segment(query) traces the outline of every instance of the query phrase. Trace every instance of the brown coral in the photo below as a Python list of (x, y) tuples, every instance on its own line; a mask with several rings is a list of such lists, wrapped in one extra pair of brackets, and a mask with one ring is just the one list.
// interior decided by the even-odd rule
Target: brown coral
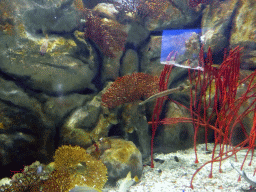
[[(0, 188), (0, 192), (25, 192), (29, 191), (34, 192), (40, 192), (41, 190), (41, 186), (43, 182), (43, 180), (47, 179), (50, 171), (49, 168), (40, 163), (40, 162), (37, 161), (35, 162), (29, 166), (25, 166), (22, 172), (17, 173), (12, 176), (11, 184), (1, 185)], [(43, 171), (38, 171), (41, 170)]]
[(143, 73), (133, 73), (133, 74), (120, 77), (114, 82), (102, 96), (102, 105), (109, 108), (113, 108), (125, 103), (133, 102), (139, 100), (144, 97), (149, 97), (157, 93), (158, 91), (158, 77)]
[(154, 19), (156, 19), (160, 17), (164, 14), (164, 10), (166, 10), (170, 4), (169, 1), (165, 0), (124, 0), (120, 3), (121, 2), (113, 2), (110, 0), (109, 1), (114, 4), (116, 9), (120, 12), (130, 13), (135, 16), (136, 19), (144, 19), (147, 17)]
[(2, 0), (1, 2), (0, 0), (0, 31), (3, 31), (10, 35), (13, 35), (14, 33), (14, 9), (12, 4), (11, 1), (6, 0)]
[(57, 170), (56, 170), (51, 173), (48, 180), (44, 182), (43, 187), (43, 191), (46, 192), (67, 192), (75, 186), (74, 182), (71, 178), (72, 172), (68, 169), (63, 169), (65, 168)]
[(86, 40), (88, 38), (95, 42), (99, 47), (103, 54), (109, 57), (116, 57), (115, 52), (123, 50), (125, 42), (126, 42), (127, 36), (126, 32), (122, 31), (122, 27), (119, 23), (105, 19), (101, 19), (98, 15), (97, 13), (91, 11), (87, 11), (88, 13), (86, 20), (85, 35)]
[(92, 156), (86, 153), (86, 150), (78, 146), (71, 146), (65, 145), (58, 148), (55, 153), (54, 157), (55, 161), (55, 166), (56, 170), (52, 174), (44, 186), (44, 191), (60, 191), (68, 191), (73, 188), (77, 185), (86, 185), (93, 188), (102, 189), (105, 184), (107, 180), (107, 169), (105, 165), (99, 160), (94, 159)]
[(143, 17), (141, 18), (148, 17), (149, 17), (153, 19), (157, 19), (158, 17), (162, 16), (162, 15), (167, 8), (169, 4), (169, 2), (165, 0), (141, 0), (141, 2), (137, 8), (138, 16)]

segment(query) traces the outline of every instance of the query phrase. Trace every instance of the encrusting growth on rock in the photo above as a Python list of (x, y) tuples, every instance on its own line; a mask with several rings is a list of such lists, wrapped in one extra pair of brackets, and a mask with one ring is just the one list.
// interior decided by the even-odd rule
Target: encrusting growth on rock
[(45, 191), (54, 191), (58, 190), (65, 191), (71, 190), (73, 188), (77, 185), (82, 186), (86, 185), (87, 186), (99, 189), (102, 189), (105, 184), (107, 180), (107, 169), (105, 165), (99, 160), (97, 160), (90, 155), (86, 153), (86, 150), (78, 146), (73, 146), (63, 145), (56, 150), (54, 157), (55, 166), (55, 170), (51, 176), (52, 179), (49, 179), (45, 184)]

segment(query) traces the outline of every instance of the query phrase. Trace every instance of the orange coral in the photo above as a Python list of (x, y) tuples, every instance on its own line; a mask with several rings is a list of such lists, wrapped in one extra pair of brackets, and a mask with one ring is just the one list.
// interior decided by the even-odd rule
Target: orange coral
[(144, 97), (149, 97), (157, 93), (158, 91), (158, 77), (143, 73), (133, 73), (133, 74), (120, 77), (116, 80), (102, 96), (102, 105), (109, 108), (113, 108), (125, 103), (131, 102), (139, 100)]

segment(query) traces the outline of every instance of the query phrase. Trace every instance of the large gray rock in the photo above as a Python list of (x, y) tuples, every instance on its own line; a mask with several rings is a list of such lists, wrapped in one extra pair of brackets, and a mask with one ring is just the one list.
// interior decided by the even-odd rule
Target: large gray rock
[(22, 17), (26, 30), (33, 35), (37, 34), (58, 32), (65, 33), (73, 31), (79, 24), (79, 15), (76, 9), (72, 5), (74, 0), (56, 1), (58, 0), (52, 1), (43, 0), (41, 1), (31, 1), (29, 6), (31, 7), (23, 13)]
[[(1, 43), (0, 48), (0, 70), (6, 75), (20, 82), (20, 86), (29, 89), (40, 92), (43, 92), (50, 95), (64, 95), (73, 92), (80, 92), (86, 89), (95, 91), (95, 87), (92, 82), (98, 70), (97, 63), (93, 59), (86, 63), (79, 59), (75, 58), (76, 53), (83, 47), (78, 47), (75, 41), (71, 39), (68, 40), (60, 37), (49, 37), (49, 39), (36, 39), (32, 40), (25, 36), (21, 36), (11, 39), (6, 35), (2, 35), (0, 38)], [(48, 48), (44, 56), (39, 54), (40, 46), (46, 41), (48, 41)], [(93, 55), (93, 49), (89, 55)], [(87, 45), (81, 45), (85, 47)]]

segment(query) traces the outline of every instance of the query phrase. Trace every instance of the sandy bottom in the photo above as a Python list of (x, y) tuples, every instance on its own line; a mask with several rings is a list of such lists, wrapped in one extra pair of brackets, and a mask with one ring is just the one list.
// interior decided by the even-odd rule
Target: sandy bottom
[[(211, 160), (212, 153), (206, 152), (204, 143), (197, 146), (199, 163), (195, 165), (195, 154), (193, 148), (168, 154), (155, 154), (155, 159), (165, 160), (162, 163), (156, 162), (153, 169), (148, 166), (144, 166), (143, 175), (139, 182), (130, 187), (129, 191), (132, 192), (173, 192), (177, 191), (182, 192), (192, 191), (196, 192), (215, 191), (213, 192), (226, 191), (234, 191), (249, 190), (249, 184), (243, 178), (238, 182), (239, 175), (236, 170), (231, 167), (230, 160), (234, 165), (235, 167), (240, 168), (245, 156), (247, 150), (242, 150), (237, 155), (237, 163), (234, 156), (222, 162), (222, 173), (219, 173), (219, 163), (214, 163), (213, 170), (213, 177), (209, 178), (210, 169), (211, 165), (209, 164), (198, 172), (193, 181), (194, 190), (190, 188), (191, 179), (196, 170), (204, 163)], [(243, 169), (246, 173), (248, 177), (253, 177), (254, 170), (256, 167), (256, 158), (255, 156), (251, 166), (247, 166), (251, 157), (251, 153), (250, 153), (245, 164)], [(119, 191), (118, 187), (114, 188), (107, 187), (102, 191), (114, 192)], [(213, 144), (208, 144), (208, 150), (212, 152)]]

